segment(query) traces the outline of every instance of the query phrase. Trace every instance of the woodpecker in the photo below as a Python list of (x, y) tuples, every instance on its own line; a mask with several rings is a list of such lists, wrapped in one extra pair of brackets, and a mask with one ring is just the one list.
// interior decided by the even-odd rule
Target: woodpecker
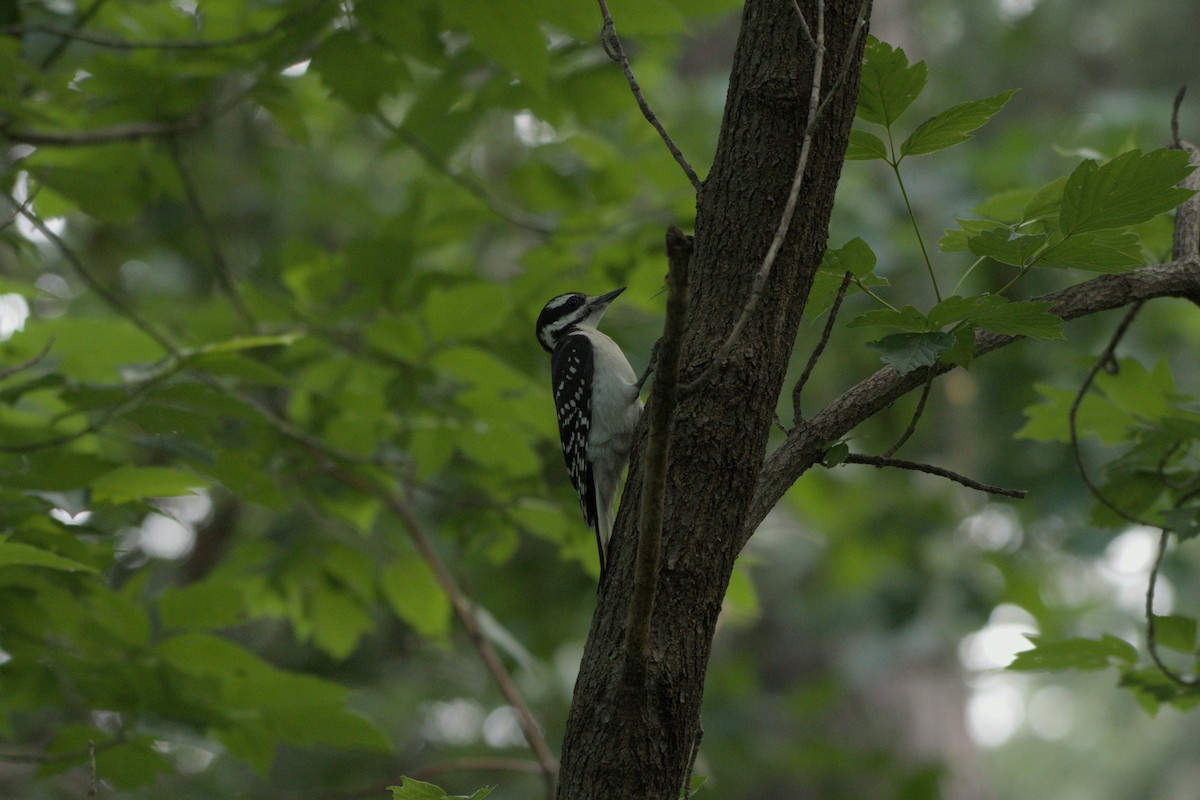
[(540, 345), (551, 354), (551, 378), (563, 455), (572, 482), (578, 494), (586, 525), (596, 532), (602, 583), (607, 568), (607, 549), (614, 522), (612, 509), (622, 472), (627, 464), (633, 433), (641, 413), (640, 383), (623, 352), (611, 338), (596, 329), (609, 304), (624, 291), (624, 287), (595, 297), (580, 293), (561, 294), (547, 302), (537, 320), (536, 333)]

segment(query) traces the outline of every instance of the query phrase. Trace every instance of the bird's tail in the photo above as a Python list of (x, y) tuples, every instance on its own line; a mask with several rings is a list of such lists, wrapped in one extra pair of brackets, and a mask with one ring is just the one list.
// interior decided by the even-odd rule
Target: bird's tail
[(600, 567), (600, 582), (603, 583), (607, 571), (608, 559), (607, 552), (612, 533), (614, 522), (614, 517), (611, 503), (604, 502), (605, 498), (600, 497), (598, 491), (596, 499), (597, 517), (596, 533)]

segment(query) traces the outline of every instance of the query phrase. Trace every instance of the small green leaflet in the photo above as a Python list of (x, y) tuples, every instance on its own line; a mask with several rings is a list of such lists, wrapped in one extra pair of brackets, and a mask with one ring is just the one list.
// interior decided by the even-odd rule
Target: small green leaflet
[(941, 353), (950, 349), (955, 345), (955, 336), (949, 333), (939, 332), (924, 332), (922, 333), (901, 333), (890, 335), (876, 342), (868, 343), (868, 346), (881, 351), (881, 360), (904, 374), (924, 366), (929, 366), (935, 363)]
[(7, 566), (34, 566), (67, 571), (96, 572), (94, 568), (82, 563), (30, 545), (18, 542), (0, 541), (0, 568)]
[(192, 494), (194, 490), (207, 487), (213, 482), (207, 477), (167, 467), (146, 467), (122, 466), (93, 480), (90, 485), (93, 501), (119, 504), (147, 498), (185, 495)]
[(1192, 618), (1179, 615), (1154, 615), (1155, 638), (1158, 644), (1178, 652), (1191, 653), (1196, 649), (1197, 637), (1197, 621)]
[(966, 297), (954, 295), (937, 304), (926, 316), (910, 305), (897, 310), (877, 309), (864, 313), (851, 322), (849, 327), (876, 327), (914, 333), (936, 332), (947, 325), (963, 322), (1004, 335), (1021, 336), (1044, 339), (1062, 338), (1062, 319), (1048, 310), (1051, 304), (1043, 301), (1009, 301), (998, 295)]
[(1106, 230), (1092, 233), (1075, 234), (1044, 250), (1034, 263), (1038, 266), (1079, 269), (1093, 272), (1110, 273), (1125, 272), (1142, 264), (1142, 247), (1138, 236), (1130, 231)]
[(875, 160), (880, 159), (887, 160), (887, 151), (886, 146), (880, 138), (868, 132), (858, 129), (851, 129), (848, 145), (844, 158), (849, 161)]
[(847, 327), (878, 327), (908, 332), (925, 332), (935, 329), (927, 317), (912, 306), (905, 306), (901, 309), (877, 309), (863, 313), (852, 321)]
[[(832, 306), (846, 272), (850, 272), (863, 285), (868, 287), (889, 285), (887, 280), (872, 273), (876, 263), (876, 257), (872, 250), (861, 238), (855, 237), (840, 248), (826, 250), (806, 303), (806, 314), (815, 321), (821, 314)], [(848, 289), (848, 293), (858, 290), (852, 283)]]
[(1019, 652), (1007, 669), (1018, 671), (1059, 671), (1068, 670), (1093, 671), (1116, 665), (1131, 665), (1136, 661), (1137, 653), (1134, 647), (1124, 640), (1106, 633), (1100, 640), (1074, 638), (1056, 641), (1046, 640), (1039, 636), (1027, 636), (1034, 645), (1033, 649)]
[(1049, 311), (1051, 303), (1043, 301), (1009, 301), (997, 294), (972, 297), (953, 296), (945, 299), (929, 312), (928, 319), (934, 328), (961, 321), (967, 321), (978, 327), (1000, 334), (1045, 339), (1063, 338), (1063, 324), (1061, 318)]
[(325, 38), (312, 57), (311, 68), (320, 78), (332, 96), (342, 101), (353, 110), (362, 113), (371, 113), (382, 98), (398, 91), (407, 80), (404, 61), (375, 42), (349, 30), (341, 30)]
[(838, 442), (830, 447), (825, 453), (821, 462), (824, 467), (834, 467), (843, 463), (849, 454), (849, 446), (844, 442)]
[(993, 220), (979, 219), (957, 219), (960, 229), (946, 229), (939, 243), (939, 249), (943, 252), (967, 252), (970, 248), (970, 239), (976, 237), (985, 232), (1000, 228), (1008, 229), (1004, 224)]
[(1016, 90), (1011, 90), (994, 96), (959, 104), (923, 122), (901, 145), (901, 156), (922, 155), (937, 152), (967, 141), (973, 132), (984, 125), (1005, 106)]
[(1129, 151), (1102, 165), (1090, 160), (1082, 162), (1068, 178), (1064, 187), (1059, 224), (1064, 236), (1111, 228), (1135, 225), (1174, 208), (1195, 194), (1192, 190), (1175, 187), (1178, 183), (1193, 171), (1185, 151), (1160, 149), (1143, 155), (1139, 150)]
[(864, 51), (864, 60), (860, 86), (857, 116), (868, 122), (889, 126), (897, 120), (922, 91), (927, 79), (927, 69), (923, 60), (910, 66), (906, 55), (902, 49), (894, 49), (888, 44), (869, 35)]
[(1054, 219), (1058, 216), (1067, 179), (1063, 177), (1054, 180), (1037, 190), (1025, 206), (1022, 218), (1025, 222)]
[(991, 258), (1002, 263), (1020, 267), (1025, 266), (1035, 253), (1046, 244), (1048, 237), (1045, 233), (1027, 234), (1018, 234), (1012, 229), (1006, 226), (998, 226), (984, 231), (967, 239), (967, 247), (973, 255)]
[(1164, 527), (1175, 533), (1181, 542), (1197, 537), (1200, 533), (1200, 508), (1194, 507), (1184, 507), (1161, 512)]
[(1188, 711), (1200, 704), (1200, 690), (1195, 686), (1186, 685), (1170, 680), (1156, 665), (1138, 670), (1123, 670), (1118, 685), (1129, 689), (1138, 703), (1149, 715), (1155, 715), (1162, 704), (1166, 703), (1181, 711)]
[(422, 782), (406, 777), (401, 777), (401, 785), (387, 787), (393, 794), (392, 800), (482, 800), (492, 793), (496, 787), (490, 786), (482, 788), (469, 796), (456, 795), (452, 796), (447, 794), (443, 789), (432, 784)]

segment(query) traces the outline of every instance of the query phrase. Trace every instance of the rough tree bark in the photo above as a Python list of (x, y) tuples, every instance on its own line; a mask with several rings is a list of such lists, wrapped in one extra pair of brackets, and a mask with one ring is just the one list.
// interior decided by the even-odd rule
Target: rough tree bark
[[(705, 673), (718, 613), (747, 524), (770, 429), (808, 291), (825, 248), (828, 223), (855, 107), (864, 35), (849, 49), (861, 4), (842, 1), (825, 8), (824, 98), (844, 70), (848, 73), (817, 123), (801, 201), (766, 287), (764, 298), (723, 369), (708, 388), (682, 400), (675, 417), (665, 508), (661, 569), (657, 582), (644, 695), (630, 698), (619, 693), (621, 650), (633, 572), (641, 480), (641, 446), (636, 447), (610, 553), (609, 575), (600, 593), (576, 687), (564, 741), (558, 797), (572, 800), (676, 797), (688, 766), (698, 728)], [(725, 113), (713, 167), (698, 197), (690, 307), (683, 345), (681, 382), (692, 380), (705, 368), (737, 320), (782, 214), (796, 168), (806, 124), (814, 54), (791, 0), (747, 0), (730, 80)], [(815, 1), (798, 4), (811, 26), (816, 19)]]

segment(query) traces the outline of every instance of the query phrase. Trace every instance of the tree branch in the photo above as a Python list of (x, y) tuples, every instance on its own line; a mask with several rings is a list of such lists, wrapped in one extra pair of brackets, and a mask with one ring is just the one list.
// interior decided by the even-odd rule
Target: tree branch
[[(939, 364), (929, 368), (915, 370), (903, 375), (889, 367), (881, 369), (846, 392), (809, 420), (809, 425), (794, 428), (782, 445), (765, 460), (742, 534), (743, 546), (765, 516), (800, 475), (820, 460), (829, 443), (843, 437), (855, 427), (927, 380), (929, 370), (941, 375), (955, 368), (951, 365)], [(1118, 274), (1108, 274), (1032, 299), (1052, 302), (1051, 311), (1067, 321), (1126, 306), (1137, 301), (1159, 297), (1200, 298), (1200, 259), (1189, 258)], [(976, 337), (976, 358), (1019, 341), (1018, 337), (980, 331)]]
[(677, 401), (678, 375), (682, 341), (687, 309), (688, 273), (692, 251), (692, 240), (675, 227), (670, 227), (666, 235), (666, 246), (669, 264), (667, 308), (654, 388), (649, 405), (649, 429), (642, 488), (637, 555), (631, 596), (626, 621), (622, 687), (624, 708), (634, 714), (641, 706), (640, 697), (645, 691), (646, 664), (649, 657), (649, 634), (661, 553), (661, 544), (671, 428)]
[(180, 355), (179, 348), (169, 336), (151, 324), (137, 312), (120, 296), (103, 285), (82, 262), (61, 237), (46, 225), (39, 215), (35, 213), (24, 204), (19, 204), (10, 194), (4, 193), (3, 197), (15, 210), (23, 216), (44, 236), (51, 242), (76, 273), (80, 276), (89, 287), (120, 315), (125, 317), (155, 341), (169, 354), (176, 357)]
[(197, 130), (211, 120), (208, 113), (199, 113), (176, 120), (158, 121), (143, 121), (119, 124), (104, 128), (88, 131), (55, 132), (24, 129), (0, 128), (0, 137), (10, 141), (35, 145), (58, 146), (83, 146), (176, 135)]
[(555, 226), (538, 217), (521, 210), (510, 210), (493, 197), (482, 184), (452, 169), (449, 164), (422, 140), (406, 128), (391, 121), (382, 112), (376, 111), (375, 119), (414, 152), (430, 167), (443, 175), (466, 191), (482, 203), (486, 208), (497, 216), (515, 226), (546, 236), (556, 232)]
[(230, 303), (246, 331), (252, 331), (255, 326), (255, 321), (246, 307), (238, 290), (227, 260), (221, 247), (216, 233), (200, 199), (195, 183), (184, 165), (178, 138), (172, 137), (168, 141), (170, 155), (184, 190), (188, 205), (199, 226), (200, 231), (209, 251), (214, 275), (216, 282)]
[(15, 24), (6, 26), (2, 32), (7, 35), (20, 36), (31, 34), (40, 34), (58, 37), (61, 41), (59, 46), (75, 41), (106, 48), (126, 51), (150, 49), (165, 50), (198, 50), (231, 47), (258, 42), (270, 38), (285, 28), (315, 11), (331, 0), (315, 0), (315, 1), (280, 18), (276, 23), (265, 29), (227, 38), (207, 40), (197, 39), (178, 39), (135, 41), (108, 34), (85, 32), (79, 29), (94, 11), (90, 9), (74, 27), (64, 27), (41, 23)]
[(891, 467), (921, 472), (946, 478), (973, 489), (988, 493), (1022, 499), (1028, 495), (1028, 490), (1014, 490), (986, 484), (947, 469), (923, 463), (881, 456), (874, 456), (858, 454), (848, 454), (842, 463), (870, 465), (878, 468)]
[(924, 411), (931, 389), (935, 375), (933, 370), (929, 370), (922, 392), (909, 423), (906, 429), (895, 443), (882, 454), (882, 458), (887, 459), (894, 455), (908, 440), (915, 431), (917, 425)]
[(823, 100), (819, 97), (826, 49), (824, 42), (824, 0), (817, 0), (817, 32), (814, 40), (807, 28), (807, 23), (796, 4), (796, 11), (814, 46), (813, 78), (810, 89), (809, 110), (796, 169), (789, 196), (775, 234), (751, 286), (751, 291), (737, 321), (709, 364), (698, 377), (681, 387), (681, 396), (686, 397), (704, 388), (725, 365), (733, 349), (759, 304), (767, 280), (790, 227), (804, 178), (817, 122), (833, 97), (837, 94), (850, 71), (852, 60), (851, 55), (856, 49), (859, 36), (865, 24), (866, 0), (861, 4), (840, 71)]
[(527, 704), (492, 645), (485, 636), (467, 599), (438, 553), (412, 507), (396, 493), (337, 464), (320, 449), (304, 443), (309, 448), (323, 471), (347, 487), (377, 498), (400, 520), (417, 550), (432, 570), (437, 582), (450, 601), (453, 611), (508, 703), (515, 710), (524, 736), (536, 758), (547, 784), (547, 797), (553, 797), (557, 781), (558, 763), (551, 752)]
[(799, 425), (803, 420), (800, 399), (802, 391), (807, 383), (814, 368), (828, 343), (832, 333), (833, 327), (848, 288), (854, 277), (852, 272), (847, 271), (844, 276), (828, 315), (821, 337), (811, 354), (801, 375), (794, 386), (792, 394), (793, 406), (793, 425)]
[(607, 55), (620, 65), (641, 112), (658, 133), (676, 161), (685, 173), (694, 189), (699, 193), (702, 184), (696, 173), (648, 104), (641, 89), (634, 76), (627, 56), (615, 29), (614, 21), (605, 0), (597, 0), (603, 19), (603, 26), (601, 34), (601, 41)]

